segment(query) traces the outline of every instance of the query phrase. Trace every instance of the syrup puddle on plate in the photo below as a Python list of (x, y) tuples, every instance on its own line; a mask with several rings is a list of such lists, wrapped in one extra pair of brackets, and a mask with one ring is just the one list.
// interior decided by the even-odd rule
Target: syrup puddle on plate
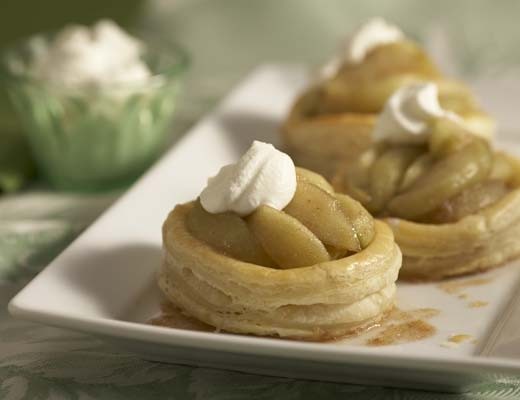
[[(328, 340), (324, 340), (324, 342), (335, 342), (342, 341), (354, 338), (359, 339), (364, 339), (363, 344), (372, 347), (406, 343), (421, 340), (433, 336), (436, 332), (436, 328), (425, 320), (427, 320), (439, 314), (439, 310), (431, 308), (424, 308), (406, 311), (401, 310), (395, 307), (378, 323), (374, 324), (355, 334), (339, 338)], [(177, 307), (166, 301), (161, 303), (160, 314), (150, 319), (147, 323), (153, 325), (181, 329), (209, 332), (220, 332), (216, 328), (199, 321), (182, 313)]]
[(472, 278), (474, 279), (456, 280), (440, 283), (436, 286), (441, 290), (447, 294), (455, 296), (459, 299), (464, 300), (468, 300), (467, 307), (470, 308), (481, 308), (487, 306), (490, 302), (479, 300), (471, 300), (469, 295), (463, 291), (464, 289), (477, 286), (482, 286), (492, 282), (492, 279), (488, 278)]
[(468, 306), (471, 308), (479, 308), (487, 306), (489, 303), (486, 301), (473, 301), (468, 304)]
[(449, 336), (447, 340), (439, 345), (443, 346), (441, 347), (450, 348), (455, 348), (459, 346), (461, 344), (465, 342), (470, 342), (468, 343), (474, 344), (476, 343), (476, 339), (471, 335), (467, 334), (456, 334)]
[(436, 333), (436, 328), (426, 320), (437, 316), (441, 311), (431, 308), (425, 308), (406, 311), (394, 308), (385, 319), (381, 322), (379, 327), (373, 329), (369, 338), (364, 343), (369, 346), (382, 346), (407, 343), (425, 339), (432, 336)]
[(449, 337), (448, 341), (455, 343), (461, 343), (468, 340), (472, 338), (472, 336), (467, 334), (457, 334)]
[(475, 279), (464, 280), (460, 280), (444, 282), (437, 285), (437, 287), (448, 294), (457, 295), (461, 298), (467, 298), (467, 294), (461, 292), (466, 288), (476, 286), (480, 286), (485, 285), (493, 281), (489, 278), (473, 278)]
[(210, 332), (216, 331), (217, 329), (194, 318), (185, 315), (176, 307), (172, 304), (166, 301), (163, 301), (160, 306), (160, 314), (147, 321), (147, 323), (151, 325), (167, 327), (179, 329), (199, 331)]

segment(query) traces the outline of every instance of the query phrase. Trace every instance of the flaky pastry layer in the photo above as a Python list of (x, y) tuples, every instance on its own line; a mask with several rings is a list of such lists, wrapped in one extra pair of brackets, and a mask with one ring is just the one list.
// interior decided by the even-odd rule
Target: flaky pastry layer
[(395, 238), (403, 253), (403, 265), (400, 272), (400, 278), (412, 280), (437, 280), (447, 277), (483, 271), (499, 266), (507, 261), (520, 256), (520, 189), (515, 189), (497, 202), (479, 212), (463, 218), (455, 223), (441, 224), (423, 224), (390, 217), (386, 220), (394, 232)]

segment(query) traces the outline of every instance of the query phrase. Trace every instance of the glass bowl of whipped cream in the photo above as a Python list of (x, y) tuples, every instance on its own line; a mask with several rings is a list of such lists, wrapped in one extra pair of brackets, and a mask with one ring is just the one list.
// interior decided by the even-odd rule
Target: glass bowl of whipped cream
[(35, 35), (5, 50), (1, 58), (1, 73), (9, 94), (24, 126), (35, 159), (41, 172), (55, 188), (69, 190), (92, 191), (116, 188), (130, 183), (154, 161), (164, 148), (173, 112), (177, 106), (180, 86), (189, 62), (187, 54), (175, 45), (166, 45), (151, 41), (144, 42), (128, 34), (112, 21), (102, 20), (90, 27), (74, 25), (52, 34)]

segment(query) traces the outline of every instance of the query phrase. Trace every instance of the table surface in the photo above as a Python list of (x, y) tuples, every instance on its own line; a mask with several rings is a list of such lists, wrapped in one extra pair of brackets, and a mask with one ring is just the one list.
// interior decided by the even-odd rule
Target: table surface
[[(21, 399), (150, 399), (162, 398), (189, 399), (291, 399), (340, 398), (363, 399), (520, 399), (520, 377), (483, 384), (467, 394), (441, 394), (398, 389), (307, 381), (245, 374), (227, 371), (147, 362), (131, 354), (122, 353), (94, 337), (13, 319), (7, 313), (6, 306), (9, 300), (108, 206), (119, 194), (81, 195), (53, 193), (40, 186), (17, 195), (0, 198), (0, 398), (8, 400)], [(195, 61), (185, 94), (184, 106), (178, 113), (174, 130), (178, 135), (212, 106), (246, 70), (265, 59), (304, 62), (315, 62), (331, 52), (338, 37), (349, 31), (354, 24), (374, 14), (389, 16), (422, 39), (444, 69), (456, 75), (471, 76), (476, 85), (486, 86), (487, 80), (481, 78), (496, 70), (497, 65), (517, 66), (520, 55), (513, 40), (519, 28), (515, 16), (520, 11), (519, 2), (509, 1), (498, 10), (488, 1), (432, 2), (395, 1), (391, 8), (378, 2), (342, 2), (329, 0), (326, 7), (320, 2), (287, 0), (281, 3), (273, 0), (252, 3), (233, 0), (214, 2), (203, 0), (178, 0), (174, 5), (164, 1), (151, 0), (143, 12), (140, 28), (157, 31), (166, 36), (172, 36), (188, 47)], [(488, 35), (498, 20), (501, 25), (499, 46), (494, 35)], [(500, 114), (499, 119), (512, 130), (516, 122)], [(483, 100), (488, 108), (499, 113), (505, 109)], [(458, 28), (459, 24), (465, 28), (458, 35), (446, 37), (448, 32)], [(215, 48), (208, 37), (227, 45)], [(253, 45), (259, 50), (254, 52), (239, 51)], [(446, 29), (432, 15), (442, 15)], [(492, 16), (488, 18), (477, 18), (474, 13)], [(464, 52), (453, 51), (464, 47)], [(449, 7), (451, 13), (443, 13)], [(472, 13), (463, 11), (472, 8)]]

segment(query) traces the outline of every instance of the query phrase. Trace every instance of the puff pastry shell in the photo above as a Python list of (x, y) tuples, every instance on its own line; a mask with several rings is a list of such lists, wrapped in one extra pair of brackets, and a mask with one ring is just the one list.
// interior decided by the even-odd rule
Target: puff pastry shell
[(376, 234), (371, 244), (359, 253), (340, 259), (305, 267), (280, 270), (247, 263), (225, 256), (192, 235), (186, 227), (186, 217), (194, 203), (175, 206), (163, 226), (164, 259), (158, 278), (160, 287), (167, 297), (186, 314), (224, 331), (238, 333), (308, 340), (325, 340), (346, 335), (376, 322), (394, 305), (395, 284), (401, 263), (401, 252), (395, 243), (391, 229), (384, 223), (376, 221)]
[(436, 225), (413, 222), (395, 218), (391, 218), (387, 220), (403, 253), (403, 264), (400, 274), (400, 278), (411, 280), (437, 280), (452, 276), (479, 272), (499, 266), (507, 261), (520, 256), (520, 189), (515, 189), (494, 204), (474, 214), (465, 217), (454, 223)]

